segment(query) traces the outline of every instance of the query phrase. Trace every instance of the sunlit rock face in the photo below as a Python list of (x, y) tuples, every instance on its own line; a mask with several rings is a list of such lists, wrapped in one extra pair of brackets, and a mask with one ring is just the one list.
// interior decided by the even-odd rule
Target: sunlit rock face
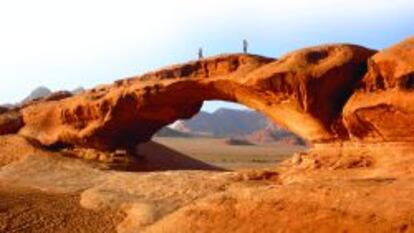
[(72, 97), (62, 99), (35, 102), (21, 109), (24, 125), (18, 133), (37, 141), (44, 145), (73, 145), (108, 150), (119, 148), (130, 148), (138, 143), (148, 141), (155, 132), (178, 119), (190, 118), (197, 113), (205, 100), (221, 100), (237, 102), (258, 110), (278, 124), (290, 130), (310, 142), (328, 142), (348, 139), (348, 134), (341, 120), (341, 114), (343, 106), (366, 71), (366, 61), (374, 54), (373, 50), (354, 45), (342, 44), (333, 44), (307, 48), (292, 52), (279, 59), (275, 59), (252, 55), (236, 54), (218, 56), (164, 68), (150, 73), (117, 81), (110, 85), (100, 86)]
[(356, 140), (375, 142), (404, 141), (414, 141), (414, 36), (405, 41), (379, 52), (369, 59), (368, 64), (368, 71), (364, 77), (359, 87), (352, 96), (345, 106), (343, 115), (345, 124), (350, 133), (351, 137)]

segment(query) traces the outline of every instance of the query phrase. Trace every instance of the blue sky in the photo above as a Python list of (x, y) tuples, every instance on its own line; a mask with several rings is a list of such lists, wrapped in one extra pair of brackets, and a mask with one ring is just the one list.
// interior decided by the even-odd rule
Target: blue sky
[[(0, 103), (15, 102), (20, 100), (36, 87), (43, 85), (55, 90), (62, 89), (73, 89), (80, 86), (88, 88), (124, 77), (134, 75), (174, 63), (184, 62), (196, 58), (198, 47), (203, 47), (205, 55), (211, 55), (241, 51), (241, 40), (246, 38), (250, 45), (250, 52), (273, 57), (278, 57), (289, 51), (307, 46), (336, 42), (344, 42), (360, 44), (372, 48), (381, 49), (414, 34), (414, 1), (410, 0), (312, 0), (271, 1), (267, 0), (217, 0), (201, 1), (187, 0), (165, 1), (158, 0), (146, 1), (98, 1), (92, 0), (54, 1), (50, 0), (28, 1), (15, 0), (0, 2)], [(212, 111), (219, 107), (238, 107), (220, 102), (212, 102), (204, 105), (205, 110)]]

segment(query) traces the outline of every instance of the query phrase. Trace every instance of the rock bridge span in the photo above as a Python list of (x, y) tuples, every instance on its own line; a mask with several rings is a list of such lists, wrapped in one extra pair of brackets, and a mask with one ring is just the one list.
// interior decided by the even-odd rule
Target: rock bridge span
[[(292, 52), (278, 59), (246, 54), (234, 54), (217, 56), (168, 67), (142, 75), (120, 80), (108, 85), (103, 85), (74, 96), (34, 102), (19, 109), (22, 119), (22, 125), (17, 130), (19, 134), (37, 141), (45, 146), (63, 145), (96, 148), (102, 150), (111, 150), (119, 148), (128, 148), (142, 142), (148, 141), (160, 128), (177, 120), (189, 118), (198, 113), (204, 100), (223, 100), (239, 103), (261, 112), (279, 125), (286, 128), (312, 143), (326, 143), (356, 140), (390, 141), (411, 139), (410, 132), (414, 132), (413, 127), (408, 123), (412, 116), (412, 93), (405, 86), (391, 83), (403, 83), (411, 85), (406, 76), (413, 72), (413, 56), (406, 55), (412, 50), (414, 42), (412, 38), (375, 55), (376, 51), (359, 46), (347, 44), (332, 44), (306, 48)], [(398, 128), (392, 131), (389, 121), (380, 120), (375, 113), (381, 113), (383, 117), (391, 119), (393, 114), (400, 114), (403, 122), (397, 123)], [(402, 70), (390, 72), (390, 64)], [(412, 49), (401, 52), (401, 46)], [(408, 101), (403, 105), (398, 96)], [(404, 127), (404, 132), (398, 129)]]

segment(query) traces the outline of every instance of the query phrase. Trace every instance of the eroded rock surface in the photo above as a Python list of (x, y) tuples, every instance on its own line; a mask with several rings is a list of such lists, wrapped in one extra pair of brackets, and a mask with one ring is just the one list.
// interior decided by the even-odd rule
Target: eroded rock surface
[(24, 125), (19, 134), (35, 139), (44, 145), (73, 145), (108, 150), (119, 148), (131, 148), (138, 143), (148, 141), (155, 132), (178, 119), (190, 118), (199, 111), (203, 101), (217, 99), (241, 103), (262, 112), (277, 123), (312, 142), (323, 142), (347, 139), (347, 135), (339, 119), (343, 105), (352, 92), (355, 85), (363, 76), (366, 66), (366, 61), (375, 51), (354, 45), (340, 44), (333, 44), (303, 49), (290, 53), (278, 60), (258, 56), (237, 54), (219, 56), (166, 68), (158, 71), (118, 81), (111, 85), (101, 86), (78, 95), (57, 101), (40, 102), (34, 103), (22, 109)]
[(359, 88), (352, 96), (345, 106), (343, 115), (345, 124), (349, 131), (353, 139), (367, 142), (414, 141), (414, 126), (413, 122), (414, 118), (414, 36), (400, 43), (377, 53), (368, 61), (368, 72), (364, 77)]
[[(62, 201), (65, 195), (70, 195), (80, 202), (81, 206), (96, 213), (118, 213), (122, 217), (111, 232), (125, 233), (134, 232), (152, 232), (156, 233), (179, 232), (183, 233), (202, 232), (262, 232), (266, 233), (277, 232), (410, 232), (414, 229), (412, 215), (414, 208), (414, 171), (409, 165), (413, 163), (413, 150), (409, 152), (394, 153), (395, 157), (389, 161), (399, 170), (382, 167), (363, 167), (342, 170), (316, 169), (302, 170), (295, 167), (279, 167), (272, 171), (235, 171), (231, 172), (201, 171), (122, 172), (111, 170), (100, 170), (83, 160), (65, 158), (58, 154), (46, 156), (36, 153), (19, 161), (0, 168), (0, 184), (14, 191), (16, 186), (39, 190), (50, 196), (59, 195)], [(37, 229), (35, 224), (41, 224), (53, 220), (50, 215), (45, 214), (40, 217), (15, 227), (17, 229)], [(6, 213), (11, 200), (1, 199), (2, 213)], [(85, 216), (80, 213), (65, 209), (69, 215), (75, 215), (81, 219), (92, 215)], [(396, 157), (405, 158), (406, 169), (395, 161)], [(103, 219), (92, 223), (107, 226), (107, 222)], [(25, 219), (26, 215), (16, 214), (15, 219)], [(0, 214), (0, 224), (6, 219)], [(21, 200), (21, 206), (28, 203)], [(29, 193), (26, 198), (34, 197)], [(50, 209), (43, 209), (48, 213)]]
[(0, 136), (0, 168), (11, 163), (18, 161), (27, 157), (34, 154), (40, 155), (44, 155), (49, 153), (34, 145), (26, 139), (20, 136), (16, 135), (8, 135), (4, 136)]
[(4, 111), (0, 113), (0, 135), (10, 134), (14, 134), (18, 132), (21, 127), (23, 127), (23, 119), (22, 114), (18, 111), (20, 110), (14, 110), (4, 109)]
[[(179, 119), (189, 118), (196, 114), (205, 100), (223, 100), (241, 103), (263, 113), (279, 125), (286, 128), (316, 146), (307, 156), (303, 156), (303, 161), (326, 161), (326, 148), (337, 148), (327, 163), (314, 167), (344, 168), (356, 166), (374, 166), (381, 158), (368, 153), (370, 146), (376, 151), (379, 145), (383, 148), (399, 143), (410, 148), (414, 140), (414, 128), (411, 123), (414, 116), (413, 80), (414, 66), (414, 39), (410, 38), (405, 41), (376, 53), (372, 50), (355, 45), (339, 44), (324, 45), (298, 50), (276, 59), (244, 54), (223, 55), (164, 68), (154, 72), (117, 81), (113, 84), (100, 86), (73, 96), (69, 93), (60, 92), (12, 110), (3, 109), (0, 115), (0, 134), (19, 134), (30, 140), (51, 148), (67, 148), (82, 152), (80, 156), (91, 158), (98, 154), (92, 151), (116, 151), (120, 149), (130, 154), (135, 153), (135, 145), (148, 141), (160, 128)], [(353, 160), (351, 155), (357, 148), (367, 152), (363, 160), (357, 156)], [(348, 153), (345, 165), (339, 157), (344, 152)], [(89, 149), (94, 153), (90, 157)]]

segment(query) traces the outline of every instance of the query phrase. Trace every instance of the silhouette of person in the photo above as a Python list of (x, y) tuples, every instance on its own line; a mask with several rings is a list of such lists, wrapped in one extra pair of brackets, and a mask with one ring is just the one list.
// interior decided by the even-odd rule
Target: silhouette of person
[(246, 55), (248, 48), (248, 43), (246, 39), (244, 39), (243, 42), (243, 53), (245, 53)]
[(201, 59), (203, 58), (203, 52), (202, 48), (199, 48), (198, 53), (198, 58)]

